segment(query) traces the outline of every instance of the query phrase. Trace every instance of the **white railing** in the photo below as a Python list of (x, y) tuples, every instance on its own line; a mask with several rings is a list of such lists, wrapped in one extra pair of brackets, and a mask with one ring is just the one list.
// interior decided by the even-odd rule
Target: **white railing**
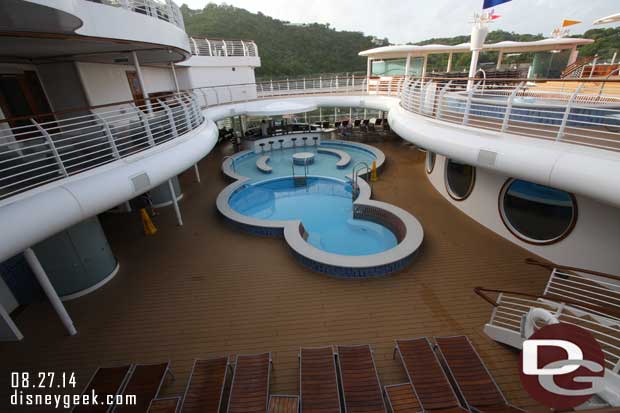
[(435, 78), (417, 79), (410, 78), (402, 81), (401, 90), (401, 106), (408, 111), (427, 117), (473, 127), (611, 150), (620, 151), (620, 96), (614, 87), (618, 83), (606, 82), (535, 82), (510, 80), (503, 83), (497, 80), (469, 80), (471, 87), (467, 89), (468, 79), (439, 79)]
[(203, 121), (203, 114), (195, 96), (190, 93), (181, 93), (150, 101), (143, 105), (137, 106), (133, 103), (95, 108), (83, 111), (79, 115), (57, 114), (29, 119), (14, 118), (0, 124), (0, 200), (53, 181), (59, 180), (140, 152), (176, 138), (198, 127)]
[(258, 50), (254, 41), (234, 40), (213, 39), (198, 37), (189, 37), (191, 54), (198, 56), (213, 56), (228, 57), (232, 56), (251, 57), (258, 57)]
[(174, 24), (184, 30), (185, 30), (182, 14), (178, 6), (171, 0), (88, 0), (95, 2), (117, 7), (156, 18)]
[(605, 356), (605, 367), (615, 373), (619, 373), (620, 365), (620, 327), (618, 320), (608, 319), (601, 317), (593, 317), (591, 312), (576, 309), (563, 303), (525, 297), (511, 293), (505, 292), (499, 294), (495, 306), (488, 324), (517, 333), (523, 338), (522, 325), (527, 314), (534, 308), (541, 308), (550, 311), (560, 322), (575, 325), (585, 329), (591, 333), (599, 343)]

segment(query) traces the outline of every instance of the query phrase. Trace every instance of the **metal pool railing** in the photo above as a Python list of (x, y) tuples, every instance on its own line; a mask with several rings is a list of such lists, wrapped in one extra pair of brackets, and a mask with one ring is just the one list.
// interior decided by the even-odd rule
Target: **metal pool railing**
[(593, 82), (538, 82), (508, 79), (504, 82), (495, 78), (491, 81), (464, 79), (425, 78), (421, 79), (403, 79), (400, 87), (401, 107), (413, 113), (447, 122), (485, 129), (612, 150), (620, 152), (620, 87), (614, 88), (619, 83)]
[(164, 143), (197, 128), (204, 121), (201, 109), (194, 94), (182, 93), (168, 96), (139, 105), (129, 102), (102, 107), (88, 108), (78, 112), (52, 114), (30, 118), (14, 118), (0, 122), (0, 200), (48, 183), (92, 169)]

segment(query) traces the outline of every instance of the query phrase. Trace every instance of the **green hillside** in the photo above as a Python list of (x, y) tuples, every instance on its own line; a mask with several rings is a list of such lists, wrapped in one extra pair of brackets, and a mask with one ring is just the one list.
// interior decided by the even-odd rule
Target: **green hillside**
[(191, 35), (235, 39), (250, 39), (257, 43), (263, 67), (257, 70), (257, 77), (273, 76), (278, 77), (293, 75), (361, 71), (366, 71), (366, 59), (357, 55), (359, 51), (386, 44), (387, 40), (380, 42), (373, 42), (373, 38), (360, 32), (338, 31), (324, 24), (294, 25), (259, 13), (255, 14), (233, 6), (209, 4), (202, 10), (191, 10), (185, 5), (181, 6), (187, 31)]
[[(203, 10), (191, 10), (185, 4), (181, 8), (185, 21), (187, 33), (191, 35), (233, 39), (250, 39), (257, 43), (263, 67), (256, 70), (257, 78), (296, 76), (321, 73), (366, 72), (366, 59), (357, 55), (359, 51), (389, 44), (388, 39), (377, 39), (359, 32), (339, 31), (323, 24), (308, 24), (298, 25), (272, 18), (261, 13), (252, 13), (246, 10), (227, 5), (208, 4)], [(580, 56), (592, 56), (596, 54), (604, 58), (610, 58), (620, 46), (620, 28), (588, 30), (584, 35), (576, 36), (595, 39), (596, 43), (581, 48)], [(518, 41), (530, 41), (545, 38), (542, 34), (520, 34), (497, 30), (488, 34), (487, 43), (493, 43), (507, 40)], [(417, 43), (421, 45), (435, 43), (453, 45), (470, 41), (468, 35), (447, 38), (433, 38)], [(453, 63), (453, 69), (468, 68), (470, 55), (466, 53), (455, 55)], [(447, 62), (447, 55), (431, 55), (429, 59), (430, 67), (443, 68)], [(514, 63), (531, 61), (532, 57), (529, 53), (506, 58)], [(497, 53), (482, 53), (481, 62), (494, 62), (497, 58)]]

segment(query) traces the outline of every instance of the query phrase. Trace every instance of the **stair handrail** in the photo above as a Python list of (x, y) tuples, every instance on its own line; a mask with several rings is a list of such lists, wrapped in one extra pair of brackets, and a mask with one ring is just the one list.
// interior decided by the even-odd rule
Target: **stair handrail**
[(576, 267), (568, 266), (561, 265), (550, 262), (546, 262), (542, 261), (532, 258), (526, 258), (525, 260), (526, 264), (539, 266), (547, 269), (551, 271), (555, 270), (563, 270), (568, 271), (579, 272), (611, 279), (616, 281), (620, 281), (620, 276), (602, 272), (598, 271), (580, 268)]
[(490, 297), (487, 293), (507, 294), (534, 299), (536, 300), (541, 299), (552, 301), (561, 304), (565, 304), (590, 310), (603, 314), (609, 315), (615, 318), (620, 318), (620, 310), (591, 304), (586, 304), (576, 301), (564, 298), (562, 300), (558, 300), (557, 298), (546, 295), (539, 295), (513, 291), (505, 290), (491, 289), (478, 286), (474, 288), (473, 292), (494, 307), (498, 307), (499, 305), (496, 300)]

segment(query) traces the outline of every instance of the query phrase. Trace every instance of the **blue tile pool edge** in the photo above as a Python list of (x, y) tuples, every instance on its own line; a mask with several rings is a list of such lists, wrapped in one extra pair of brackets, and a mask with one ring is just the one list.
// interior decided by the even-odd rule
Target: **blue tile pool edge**
[[(347, 256), (325, 252), (309, 244), (306, 240), (305, 230), (299, 220), (287, 221), (271, 221), (261, 220), (241, 214), (231, 208), (229, 204), (230, 197), (245, 186), (249, 178), (242, 177), (236, 182), (223, 189), (218, 196), (216, 201), (217, 209), (226, 220), (237, 229), (256, 235), (268, 237), (283, 237), (296, 258), (305, 266), (314, 271), (338, 277), (356, 279), (382, 276), (400, 271), (410, 264), (423, 240), (423, 229), (418, 220), (411, 214), (391, 204), (370, 200), (371, 190), (367, 182), (361, 178), (358, 183), (360, 192), (354, 203), (354, 217), (373, 221), (385, 226), (395, 234), (399, 242), (395, 247), (380, 253), (363, 256)], [(331, 177), (316, 177), (312, 177), (343, 182), (339, 179)], [(290, 179), (290, 177), (272, 178), (268, 181)]]

